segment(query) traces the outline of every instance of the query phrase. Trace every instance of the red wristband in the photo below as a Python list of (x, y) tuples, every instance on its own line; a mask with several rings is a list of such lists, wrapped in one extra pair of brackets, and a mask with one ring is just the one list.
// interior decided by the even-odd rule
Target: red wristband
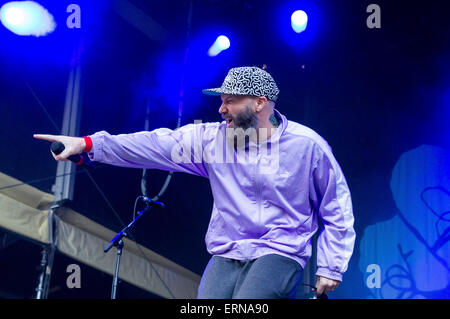
[(89, 136), (85, 136), (81, 137), (85, 140), (85, 143), (86, 145), (83, 151), (87, 153), (91, 151), (93, 145), (92, 140)]

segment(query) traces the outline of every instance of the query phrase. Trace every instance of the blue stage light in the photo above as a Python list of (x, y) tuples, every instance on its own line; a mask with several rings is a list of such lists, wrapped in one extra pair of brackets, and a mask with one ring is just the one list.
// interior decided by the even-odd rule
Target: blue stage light
[(300, 33), (304, 31), (306, 29), (307, 25), (308, 18), (307, 14), (304, 11), (300, 10), (296, 10), (291, 16), (291, 25), (293, 29), (296, 33)]
[(3, 5), (0, 10), (0, 19), (3, 25), (12, 32), (19, 35), (27, 36), (31, 35), (36, 36), (44, 36), (54, 31), (56, 24), (52, 15), (43, 7), (39, 4), (33, 1), (12, 1), (14, 2), (9, 2)]
[(230, 46), (230, 41), (226, 36), (222, 35), (218, 37), (211, 47), (210, 47), (208, 51), (208, 55), (212, 57), (217, 55), (224, 50), (228, 49)]
[(225, 36), (222, 35), (218, 37), (216, 41), (217, 41), (218, 48), (222, 49), (220, 50), (225, 50), (229, 48), (230, 47), (230, 43), (229, 39)]

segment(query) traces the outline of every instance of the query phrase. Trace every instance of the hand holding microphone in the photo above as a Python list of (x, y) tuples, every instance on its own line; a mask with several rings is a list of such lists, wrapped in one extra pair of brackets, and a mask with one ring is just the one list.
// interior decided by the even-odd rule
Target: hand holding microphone
[(33, 138), (45, 140), (52, 142), (51, 149), (52, 154), (55, 160), (60, 161), (66, 161), (70, 160), (78, 165), (88, 168), (93, 168), (94, 166), (92, 162), (87, 158), (79, 154), (83, 153), (86, 147), (86, 142), (84, 138), (78, 137), (72, 137), (60, 135), (34, 134)]

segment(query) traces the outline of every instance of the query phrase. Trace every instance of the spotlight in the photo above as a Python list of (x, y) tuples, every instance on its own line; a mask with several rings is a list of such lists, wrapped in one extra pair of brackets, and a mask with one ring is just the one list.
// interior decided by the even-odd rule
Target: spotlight
[(222, 35), (218, 37), (208, 51), (208, 55), (212, 57), (215, 56), (216, 56), (221, 52), (229, 48), (230, 46), (230, 41), (226, 36)]
[(32, 35), (37, 37), (46, 35), (54, 31), (56, 24), (51, 14), (43, 7), (39, 4), (33, 1), (13, 1), (5, 4), (0, 8), (0, 19), (3, 25), (13, 33), (24, 36)]
[(296, 33), (300, 33), (304, 31), (306, 29), (308, 18), (307, 14), (304, 11), (300, 10), (296, 10), (291, 16), (291, 25), (293, 29)]

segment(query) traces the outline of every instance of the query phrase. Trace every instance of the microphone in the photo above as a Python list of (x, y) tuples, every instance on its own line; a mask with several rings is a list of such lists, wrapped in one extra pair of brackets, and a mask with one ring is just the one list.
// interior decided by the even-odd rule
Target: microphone
[[(75, 154), (77, 155), (72, 155), (68, 157), (68, 161), (69, 160), (73, 162), (77, 165), (86, 168), (90, 169), (95, 168), (95, 166), (90, 159), (86, 156), (81, 155), (79, 154)], [(64, 151), (65, 147), (63, 143), (59, 142), (53, 142), (51, 145), (51, 150), (54, 154), (58, 155)]]
[(151, 199), (145, 196), (139, 196), (140, 199), (144, 201), (147, 205), (153, 205), (157, 206), (161, 208), (165, 208), (165, 204), (161, 203), (163, 202), (158, 202)]

